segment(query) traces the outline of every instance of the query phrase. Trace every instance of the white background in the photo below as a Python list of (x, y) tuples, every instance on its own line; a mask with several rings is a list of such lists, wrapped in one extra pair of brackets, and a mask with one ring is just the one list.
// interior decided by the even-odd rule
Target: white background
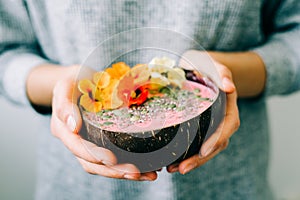
[[(29, 200), (33, 199), (35, 173), (35, 155), (36, 137), (39, 133), (35, 125), (37, 122), (36, 116), (31, 109), (17, 108), (0, 98), (0, 116), (1, 126), (0, 131), (1, 135), (0, 146), (0, 200)], [(272, 98), (269, 102), (270, 124), (272, 132), (272, 148), (270, 176), (270, 181), (277, 198), (281, 200), (300, 200), (300, 157), (299, 153), (300, 151), (300, 120), (299, 116), (300, 106), (300, 93), (285, 97), (278, 97)]]

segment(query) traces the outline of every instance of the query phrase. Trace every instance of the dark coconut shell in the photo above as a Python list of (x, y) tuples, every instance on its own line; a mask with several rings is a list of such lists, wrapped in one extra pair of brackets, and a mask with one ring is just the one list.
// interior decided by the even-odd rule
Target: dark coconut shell
[(225, 109), (225, 104), (226, 94), (215, 86), (209, 79), (201, 78), (192, 71), (186, 71), (186, 76), (188, 80), (194, 81), (204, 85), (216, 91), (218, 96), (211, 106), (206, 109), (203, 113), (189, 120), (177, 125), (164, 128), (163, 129), (140, 133), (133, 133), (115, 132), (103, 130), (86, 120), (80, 134), (83, 138), (99, 146), (111, 150), (116, 156), (118, 160), (118, 163), (131, 163), (137, 166), (141, 172), (153, 171), (173, 163), (177, 163), (193, 155), (198, 154), (203, 141), (209, 137), (217, 128), (224, 117)]

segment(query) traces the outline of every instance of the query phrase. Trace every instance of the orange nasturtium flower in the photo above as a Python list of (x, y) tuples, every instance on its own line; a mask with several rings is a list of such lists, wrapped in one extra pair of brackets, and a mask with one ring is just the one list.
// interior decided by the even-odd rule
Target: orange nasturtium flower
[(134, 105), (138, 105), (138, 106), (144, 103), (148, 98), (149, 92), (146, 88), (142, 87), (141, 87), (136, 90), (135, 91), (130, 97), (129, 102), (129, 106)]
[(115, 79), (120, 80), (124, 75), (130, 71), (130, 68), (126, 63), (122, 62), (117, 62), (119, 63), (112, 64), (112, 67), (111, 68), (107, 68), (105, 71), (109, 74), (112, 79)]
[(125, 103), (123, 104), (127, 106), (136, 105), (140, 105), (145, 102), (148, 98), (148, 90), (146, 90), (143, 86), (147, 84), (149, 80), (150, 76), (150, 72), (148, 67), (149, 66), (140, 64), (135, 66), (129, 71), (129, 72), (122, 77), (118, 86), (118, 95), (120, 99)]

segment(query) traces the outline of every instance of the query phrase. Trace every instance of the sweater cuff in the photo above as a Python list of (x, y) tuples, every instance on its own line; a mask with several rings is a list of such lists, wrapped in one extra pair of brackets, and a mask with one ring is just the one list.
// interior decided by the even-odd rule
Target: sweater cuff
[(31, 105), (27, 95), (26, 83), (28, 75), (33, 68), (44, 63), (47, 63), (48, 61), (34, 54), (30, 53), (21, 53), (19, 54), (15, 54), (5, 55), (7, 56), (5, 64), (5, 70), (3, 74), (2, 84), (2, 88), (5, 95), (9, 100), (15, 103), (23, 105)]
[(293, 70), (292, 66), (295, 64), (289, 59), (292, 55), (289, 55), (289, 51), (286, 50), (279, 41), (273, 41), (269, 43), (251, 50), (258, 54), (262, 59), (265, 65), (266, 71), (266, 81), (265, 85), (264, 96), (269, 96), (283, 94), (288, 93), (293, 75)]

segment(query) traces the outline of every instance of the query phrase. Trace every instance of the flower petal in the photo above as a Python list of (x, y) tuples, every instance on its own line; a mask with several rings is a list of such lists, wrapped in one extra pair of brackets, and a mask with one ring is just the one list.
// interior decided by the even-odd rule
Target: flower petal
[(108, 87), (104, 88), (102, 91), (103, 95), (102, 93), (103, 101), (103, 105), (105, 109), (115, 109), (123, 105), (123, 101), (119, 98), (118, 93), (118, 88), (120, 81), (116, 80), (117, 79), (112, 79)]
[(185, 73), (183, 69), (177, 67), (172, 69), (174, 70), (174, 71), (178, 73), (178, 75), (180, 75), (182, 79), (187, 79), (185, 77)]
[(118, 96), (124, 104), (124, 105), (128, 105), (129, 100), (132, 91), (135, 91), (134, 81), (133, 77), (129, 74), (127, 74), (121, 79), (118, 85), (117, 90)]
[(119, 80), (121, 78), (127, 73), (130, 71), (130, 67), (125, 63), (123, 62), (119, 62), (114, 64), (113, 64), (111, 68), (108, 68), (105, 70), (111, 77)]
[(169, 58), (164, 56), (165, 57), (156, 57), (151, 60), (149, 64), (151, 64), (153, 66), (159, 66), (163, 67), (172, 68), (174, 67), (176, 63), (175, 60)]
[(96, 86), (100, 88), (104, 88), (108, 86), (110, 82), (110, 78), (111, 80), (109, 73), (108, 73), (104, 71), (102, 72), (96, 72), (93, 76), (93, 81), (96, 85)]
[(139, 64), (135, 66), (130, 70), (130, 72), (131, 74), (134, 79), (134, 84), (140, 86), (148, 81), (150, 76), (150, 71), (148, 67), (148, 65), (143, 64)]
[(134, 105), (138, 105), (138, 106), (142, 104), (147, 100), (149, 92), (148, 91), (148, 90), (142, 87), (138, 89), (142, 90), (139, 92), (141, 92), (138, 96), (133, 98), (131, 97), (129, 100), (129, 106)]
[(80, 98), (80, 104), (86, 111), (91, 112), (99, 112), (102, 108), (102, 103), (91, 99), (88, 94), (83, 94)]
[(152, 72), (151, 75), (150, 83), (152, 83), (157, 84), (162, 86), (162, 87), (167, 85), (171, 83), (169, 81), (164, 75), (163, 77), (160, 73), (154, 72)]
[(182, 88), (182, 85), (185, 80), (186, 80), (185, 76), (184, 71), (178, 68), (173, 69), (169, 70), (168, 75), (167, 73), (168, 79), (172, 85), (176, 86), (180, 88)]
[(80, 80), (78, 84), (78, 88), (81, 93), (83, 94), (87, 94), (95, 90), (95, 86), (91, 81), (87, 79), (82, 79), (84, 80)]
[(162, 73), (166, 73), (170, 68), (160, 65), (156, 65), (152, 66), (150, 64), (151, 68), (151, 72), (156, 72), (162, 74)]

